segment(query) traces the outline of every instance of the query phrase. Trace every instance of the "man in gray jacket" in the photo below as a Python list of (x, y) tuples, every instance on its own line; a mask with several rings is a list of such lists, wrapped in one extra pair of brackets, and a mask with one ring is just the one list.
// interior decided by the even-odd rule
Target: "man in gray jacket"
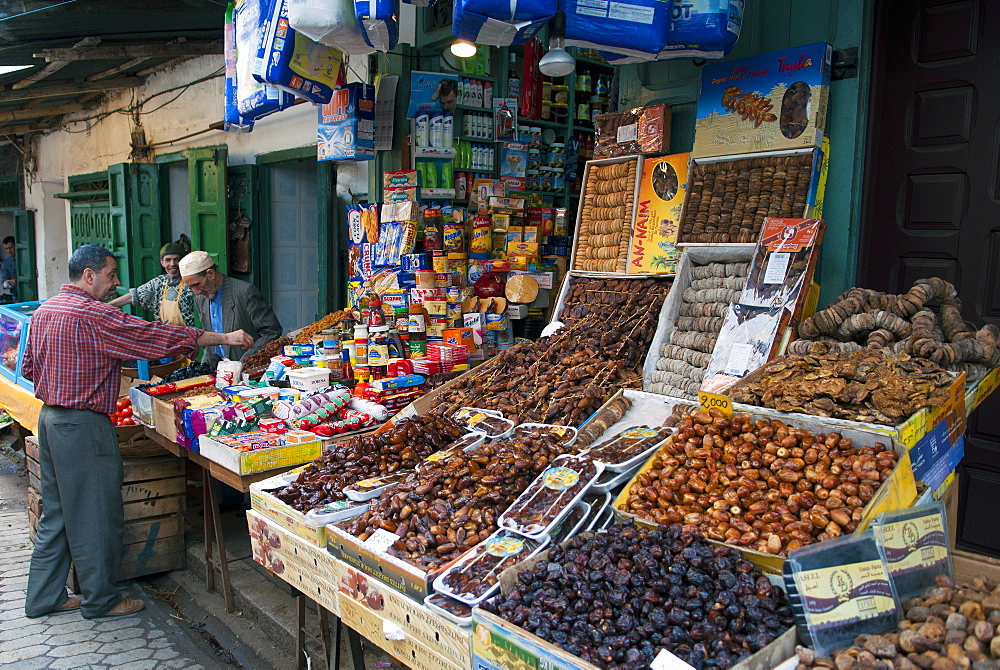
[(205, 348), (201, 361), (213, 367), (223, 358), (242, 360), (282, 335), (282, 327), (273, 310), (256, 287), (246, 282), (223, 275), (210, 255), (204, 251), (193, 251), (180, 260), (179, 267), (182, 280), (195, 294), (195, 305), (199, 313), (203, 329), (215, 332), (229, 332), (235, 330), (244, 330), (254, 339), (253, 345), (245, 352), (238, 347), (219, 345)]

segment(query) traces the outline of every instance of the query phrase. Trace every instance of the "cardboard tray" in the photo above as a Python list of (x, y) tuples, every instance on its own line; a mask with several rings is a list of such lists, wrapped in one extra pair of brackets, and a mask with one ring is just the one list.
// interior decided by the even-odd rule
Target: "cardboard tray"
[(324, 525), (316, 526), (304, 513), (292, 508), (273, 495), (269, 491), (282, 487), (294, 480), (299, 474), (294, 471), (272, 477), (250, 485), (250, 496), (252, 512), (289, 531), (296, 536), (315, 546), (322, 548), (326, 546), (326, 534)]
[[(786, 421), (790, 427), (807, 429), (814, 433), (828, 433), (834, 430), (846, 438), (852, 439), (855, 447), (870, 446), (876, 443), (891, 441), (891, 446), (900, 458), (890, 478), (880, 486), (864, 508), (864, 516), (857, 530), (863, 530), (872, 519), (882, 512), (905, 508), (913, 504), (917, 497), (916, 483), (913, 474), (909, 450), (896, 439), (887, 440), (886, 435), (868, 430), (842, 426), (836, 428), (828, 423), (808, 420), (797, 415)], [(655, 452), (621, 492), (613, 503), (614, 513), (620, 518), (634, 520), (636, 524), (651, 527), (656, 524), (622, 509), (627, 502), (633, 484), (641, 474), (650, 470), (656, 457)], [(781, 574), (785, 558), (737, 546), (709, 540), (711, 542), (736, 549), (766, 573)], [(776, 418), (765, 414), (751, 412), (752, 418)]]
[[(595, 276), (590, 273), (579, 272), (575, 271), (568, 271), (561, 282), (558, 295), (554, 306), (550, 314), (550, 324), (560, 320), (558, 316), (565, 305), (565, 297), (574, 279), (579, 277), (592, 278)], [(650, 278), (661, 279), (668, 282), (674, 275), (660, 275), (615, 275), (614, 278), (624, 280), (642, 280)], [(673, 291), (672, 287), (668, 294), (660, 313), (662, 315), (665, 308), (666, 302)], [(609, 277), (613, 275), (596, 275), (599, 277)]]
[(283, 467), (308, 463), (322, 455), (322, 444), (318, 439), (312, 442), (260, 449), (244, 452), (238, 451), (203, 434), (199, 439), (200, 451), (202, 456), (239, 475), (253, 474)]
[(584, 193), (581, 193), (581, 201), (577, 209), (577, 214), (573, 237), (573, 241), (569, 266), (572, 271), (585, 276), (600, 277), (620, 277), (629, 276), (633, 277), (660, 276), (655, 274), (641, 275), (627, 275), (625, 273), (588, 271), (577, 269), (578, 256), (577, 256), (582, 220), (584, 195), (592, 167), (634, 162), (636, 166), (635, 182), (633, 186), (633, 203), (632, 210), (628, 217), (626, 229), (630, 238), (634, 229), (636, 213), (638, 209), (643, 156), (633, 155), (587, 161), (585, 165), (582, 181)]
[(1000, 385), (1000, 368), (994, 368), (982, 379), (967, 388), (966, 397), (966, 414), (969, 415), (983, 403), (987, 397), (993, 393)]

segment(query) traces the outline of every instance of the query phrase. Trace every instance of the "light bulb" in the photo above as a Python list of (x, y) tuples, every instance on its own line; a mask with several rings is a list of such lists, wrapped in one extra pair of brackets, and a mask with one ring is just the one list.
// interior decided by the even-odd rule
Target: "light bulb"
[(551, 77), (561, 77), (566, 76), (574, 72), (576, 65), (575, 58), (562, 47), (562, 38), (553, 38), (551, 42), (559, 46), (554, 46), (550, 45), (550, 50), (539, 60), (539, 69), (542, 74)]
[(462, 58), (468, 58), (476, 55), (477, 51), (477, 48), (475, 44), (467, 40), (461, 39), (457, 39), (450, 47), (451, 52), (456, 56)]

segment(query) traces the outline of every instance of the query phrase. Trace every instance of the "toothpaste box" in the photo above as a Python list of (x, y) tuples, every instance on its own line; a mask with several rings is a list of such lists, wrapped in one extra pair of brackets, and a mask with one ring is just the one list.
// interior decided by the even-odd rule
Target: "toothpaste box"
[(335, 89), (331, 102), (320, 106), (319, 110), (317, 156), (319, 160), (369, 160), (374, 158), (374, 86), (356, 82)]
[(372, 380), (369, 387), (377, 391), (382, 391), (420, 385), (424, 383), (424, 377), (419, 375), (403, 375), (401, 376)]

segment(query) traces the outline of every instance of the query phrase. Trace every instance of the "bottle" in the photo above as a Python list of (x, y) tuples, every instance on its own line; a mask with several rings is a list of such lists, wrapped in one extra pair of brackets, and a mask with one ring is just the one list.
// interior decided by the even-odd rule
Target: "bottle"
[(425, 147), (429, 145), (429, 116), (425, 113), (421, 113), (416, 116), (415, 121), (415, 145), (418, 147)]
[(512, 52), (509, 55), (508, 83), (507, 94), (507, 98), (520, 98), (521, 83), (517, 68), (517, 58), (516, 53)]
[(371, 327), (369, 336), (370, 340), (368, 344), (368, 358), (369, 370), (372, 379), (379, 379), (384, 378), (389, 360), (388, 347), (388, 335), (389, 327), (384, 325), (376, 325)]
[(453, 114), (444, 114), (442, 122), (442, 135), (441, 148), (449, 148), (453, 148), (454, 126)]
[(398, 361), (406, 358), (406, 347), (405, 347), (397, 327), (390, 327), (388, 334), (389, 365), (394, 365)]
[(370, 323), (370, 311), (369, 294), (366, 289), (359, 300), (359, 309), (361, 318), (359, 323), (366, 325)]
[(456, 199), (463, 200), (467, 199), (468, 191), (467, 192), (468, 185), (466, 179), (466, 172), (458, 172), (455, 181)]
[(409, 358), (419, 358), (426, 355), (426, 318), (423, 306), (414, 302), (409, 308), (408, 337), (409, 350), (410, 352)]
[(483, 87), (483, 104), (484, 108), (491, 109), (493, 102), (493, 84), (490, 82), (484, 82)]
[(444, 146), (443, 143), (443, 115), (439, 113), (435, 113), (430, 119), (430, 129), (429, 133), (430, 139), (430, 146), (439, 148)]
[(367, 367), (368, 361), (368, 355), (367, 351), (368, 345), (368, 326), (361, 324), (354, 327), (353, 337), (355, 345), (355, 368)]
[(384, 324), (384, 313), (382, 309), (382, 302), (380, 296), (372, 290), (368, 295), (370, 314), (368, 322), (368, 326), (380, 326)]
[(597, 81), (596, 92), (599, 98), (602, 110), (608, 111), (609, 91), (608, 83), (605, 75), (599, 76)]
[(440, 171), (439, 188), (448, 189), (454, 188), (452, 164), (451, 162), (443, 162), (440, 166)]

